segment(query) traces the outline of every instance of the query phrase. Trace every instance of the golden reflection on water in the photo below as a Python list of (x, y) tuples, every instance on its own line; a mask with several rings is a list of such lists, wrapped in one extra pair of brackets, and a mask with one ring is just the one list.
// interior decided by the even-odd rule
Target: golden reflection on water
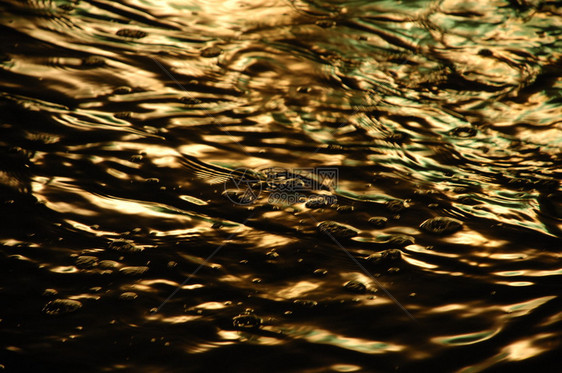
[(397, 352), (402, 350), (406, 347), (397, 344), (365, 339), (348, 337), (343, 335), (338, 335), (327, 330), (317, 329), (312, 330), (304, 327), (296, 327), (292, 329), (284, 329), (283, 332), (295, 338), (302, 338), (309, 342), (314, 343), (326, 344), (350, 350), (368, 354), (378, 354), (390, 352)]
[(446, 345), (459, 346), (468, 345), (482, 342), (491, 338), (499, 333), (501, 329), (494, 330), (489, 330), (451, 336), (440, 337), (436, 337), (432, 338), (432, 342)]
[(275, 294), (281, 299), (295, 299), (301, 297), (307, 293), (311, 292), (317, 289), (321, 286), (321, 282), (314, 283), (307, 281), (301, 281), (290, 286), (285, 286), (285, 288)]
[[(127, 338), (136, 333), (156, 346), (164, 345), (163, 333), (174, 337), (178, 347), (160, 365), (171, 370), (214, 367), (227, 357), (258, 371), (257, 356), (303, 354), (317, 367), (341, 372), (390, 368), (415, 370), (418, 362), (444, 370), (469, 372), (501, 368), (503, 363), (530, 359), (559, 348), (557, 326), (560, 321), (555, 285), (561, 274), (558, 238), (560, 232), (559, 173), (561, 135), (558, 31), (562, 26), (555, 2), (469, 2), (457, 0), (405, 2), (239, 1), (128, 0), (123, 2), (10, 2), (0, 20), (5, 35), (0, 53), (2, 80), (0, 134), (0, 237), (6, 305), (0, 316), (16, 359), (31, 361), (35, 353), (49, 357), (62, 350), (67, 362), (72, 351), (98, 349), (102, 357), (114, 353), (101, 336), (73, 330), (76, 319), (103, 320), (108, 313), (121, 321), (109, 337), (126, 345), (126, 359), (136, 346)], [(271, 202), (267, 190), (251, 205), (240, 206), (226, 200), (222, 194), (229, 171), (241, 167), (258, 171), (270, 167), (338, 167), (339, 185), (321, 195), (337, 198), (336, 204), (319, 208)], [(54, 296), (85, 301), (81, 311), (55, 319), (41, 318), (40, 308)], [(340, 244), (358, 263), (351, 262), (344, 251), (318, 232), (317, 223), (333, 220), (360, 233)], [(442, 235), (420, 229), (423, 220), (436, 216), (454, 217), (464, 222), (461, 230)], [(384, 284), (429, 332), (418, 334), (376, 283)], [(259, 327), (236, 331), (233, 318), (251, 308), (263, 322)], [(369, 260), (369, 255), (393, 248), (402, 255), (390, 263)], [(46, 339), (31, 343), (23, 340), (20, 323)], [(472, 362), (448, 361), (446, 354), (463, 348)], [(130, 365), (107, 362), (109, 368), (148, 369), (144, 359)], [(366, 292), (350, 293), (344, 284), (351, 280), (362, 282)], [(161, 303), (177, 288), (174, 300), (155, 313), (147, 312)], [(121, 252), (111, 245), (125, 241), (139, 250)], [(98, 357), (83, 356), (84, 365), (99, 369)], [(368, 219), (382, 215), (386, 223), (374, 227)], [(389, 207), (388, 201), (401, 202), (399, 212)], [(65, 350), (49, 341), (65, 339)], [(251, 345), (256, 355), (239, 353)], [(47, 286), (59, 289), (39, 297)], [(359, 262), (374, 279), (356, 267)]]
[(503, 361), (520, 361), (534, 357), (535, 357), (548, 350), (549, 346), (549, 341), (554, 336), (550, 333), (540, 333), (528, 339), (516, 341), (503, 348), (498, 353), (481, 363), (459, 370), (459, 373), (468, 373), (485, 371), (487, 369)]

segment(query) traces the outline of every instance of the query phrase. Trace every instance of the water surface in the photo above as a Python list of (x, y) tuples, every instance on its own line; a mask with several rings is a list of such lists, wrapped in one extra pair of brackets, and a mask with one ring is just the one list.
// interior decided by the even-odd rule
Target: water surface
[(510, 371), (535, 369), (557, 371), (561, 339), (562, 135), (562, 4), (558, 1), (177, 1), (2, 1), (0, 17), (0, 286), (1, 363), (7, 371), (264, 372)]

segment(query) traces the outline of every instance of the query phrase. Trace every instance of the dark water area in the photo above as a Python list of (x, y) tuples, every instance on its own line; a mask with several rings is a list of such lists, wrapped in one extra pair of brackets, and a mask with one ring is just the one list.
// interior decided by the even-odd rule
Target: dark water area
[(560, 371), (562, 324), (562, 3), (558, 1), (311, 1), (291, 0), (233, 1), (13, 1), (0, 2), (0, 370), (11, 372), (89, 371), (124, 372), (451, 372)]

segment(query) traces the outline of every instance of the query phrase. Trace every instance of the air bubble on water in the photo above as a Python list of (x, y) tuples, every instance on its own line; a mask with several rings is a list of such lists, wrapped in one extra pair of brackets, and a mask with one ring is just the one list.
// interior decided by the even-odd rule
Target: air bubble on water
[(467, 138), (476, 136), (477, 132), (476, 128), (465, 126), (461, 127), (456, 127), (448, 133), (452, 136), (463, 138)]
[(105, 59), (101, 57), (97, 56), (89, 56), (87, 57), (82, 59), (81, 64), (83, 67), (92, 68), (101, 67), (106, 65)]
[(63, 3), (65, 4), (60, 4), (58, 7), (64, 11), (69, 12), (75, 9), (75, 6), (73, 4), (69, 3)]
[(346, 282), (343, 286), (344, 289), (349, 292), (353, 293), (362, 294), (366, 293), (367, 289), (366, 285), (356, 280), (353, 280)]
[(76, 259), (75, 264), (77, 268), (84, 269), (91, 269), (98, 265), (98, 258), (94, 256), (90, 256), (84, 255), (85, 256), (80, 256)]
[(201, 103), (201, 100), (197, 99), (193, 97), (184, 97), (180, 98), (180, 100), (183, 104), (188, 105), (196, 105)]
[(103, 260), (98, 262), (98, 268), (103, 269), (111, 270), (116, 268), (119, 267), (119, 263), (115, 261), (109, 260)]
[(406, 235), (398, 234), (394, 234), (396, 235), (392, 235), (384, 242), (386, 243), (393, 246), (398, 247), (405, 247), (411, 245), (415, 243), (415, 239), (413, 237)]
[(485, 48), (479, 50), (478, 55), (486, 57), (491, 57), (493, 56), (493, 52), (489, 49)]
[(341, 206), (338, 206), (336, 210), (341, 213), (349, 213), (354, 211), (354, 207), (350, 205), (345, 205)]
[(313, 274), (316, 276), (320, 277), (327, 276), (325, 275), (329, 272), (325, 269), (323, 268), (319, 268), (315, 270), (314, 270)]
[(58, 295), (58, 291), (56, 289), (48, 288), (43, 291), (43, 296), (48, 297), (52, 297)]
[(149, 269), (149, 267), (145, 266), (127, 266), (129, 267), (124, 267), (120, 269), (120, 273), (123, 273), (124, 275), (131, 276), (140, 276), (146, 273)]
[(138, 296), (136, 293), (132, 292), (124, 292), (118, 297), (122, 300), (129, 301), (135, 300)]
[(426, 220), (419, 225), (420, 229), (429, 233), (444, 235), (451, 234), (461, 229), (463, 224), (462, 222), (456, 219), (447, 217), (437, 217)]
[(318, 304), (318, 302), (313, 300), (303, 299), (298, 299), (293, 301), (293, 304), (305, 308), (313, 308), (317, 306)]
[(396, 131), (386, 136), (385, 139), (387, 141), (400, 144), (406, 142), (410, 139), (410, 137), (407, 133), (399, 131)]
[(127, 86), (123, 86), (116, 88), (113, 92), (113, 94), (117, 95), (121, 95), (128, 94), (132, 92), (132, 88), (131, 88)]
[(322, 233), (328, 234), (336, 238), (351, 238), (356, 236), (359, 234), (358, 230), (352, 227), (333, 221), (325, 221), (317, 225), (318, 231)]
[[(225, 190), (220, 194), (224, 197), (228, 199), (232, 202), (236, 204), (243, 205), (250, 205), (253, 201), (257, 199), (258, 195), (257, 193), (251, 192), (247, 190)], [(248, 211), (253, 211), (253, 207), (248, 207)]]
[(374, 264), (378, 264), (391, 265), (400, 262), (401, 258), (401, 251), (397, 249), (389, 249), (381, 252), (372, 254), (367, 257), (366, 260)]
[(244, 313), (233, 318), (233, 326), (237, 329), (255, 329), (261, 327), (262, 322), (261, 318), (251, 313)]
[(137, 163), (141, 162), (143, 160), (143, 156), (139, 154), (135, 155), (132, 155), (129, 159), (130, 162)]
[(385, 204), (387, 209), (392, 212), (396, 213), (401, 211), (405, 209), (407, 207), (406, 203), (402, 200), (395, 199), (397, 200), (391, 200), (386, 202)]
[(201, 50), (200, 54), (202, 57), (209, 58), (215, 57), (219, 56), (222, 52), (222, 49), (218, 47), (214, 46), (213, 47), (209, 47), (202, 50)]
[(118, 119), (127, 120), (131, 118), (132, 117), (132, 113), (130, 112), (125, 111), (121, 112), (118, 112), (114, 113), (114, 117)]
[(280, 256), (279, 255), (275, 250), (270, 250), (270, 251), (266, 253), (266, 256), (270, 259), (276, 259)]
[(385, 227), (388, 221), (389, 220), (385, 217), (381, 217), (377, 216), (378, 217), (371, 217), (368, 221), (369, 223), (375, 227), (380, 228)]
[(326, 198), (320, 197), (315, 197), (310, 199), (305, 203), (305, 207), (309, 208), (310, 209), (318, 209), (326, 207), (329, 205)]
[(322, 20), (318, 20), (314, 23), (318, 26), (322, 28), (330, 28), (334, 26), (335, 26), (336, 23), (335, 22), (331, 20), (324, 19)]
[(121, 252), (133, 253), (142, 252), (144, 249), (141, 247), (134, 245), (134, 243), (128, 240), (120, 239), (116, 239), (118, 240), (115, 240), (109, 244), (109, 248), (116, 251)]
[(139, 30), (130, 29), (126, 28), (125, 28), (118, 30), (116, 33), (117, 36), (128, 38), (138, 39), (146, 37), (148, 35), (146, 32)]
[(74, 312), (81, 308), (82, 306), (81, 302), (75, 300), (69, 299), (56, 299), (51, 301), (46, 304), (42, 310), (42, 312), (48, 315), (54, 316), (69, 313)]

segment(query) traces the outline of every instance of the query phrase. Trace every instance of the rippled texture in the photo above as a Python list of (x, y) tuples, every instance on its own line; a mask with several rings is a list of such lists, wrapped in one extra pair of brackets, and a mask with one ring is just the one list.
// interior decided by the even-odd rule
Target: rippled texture
[[(558, 1), (177, 1), (13, 1), (1, 2), (0, 25), (0, 235), (2, 352), (0, 362), (8, 371), (233, 371), (256, 372), (450, 371), (467, 372), (541, 369), (556, 372), (561, 344), (562, 132), (562, 4)], [(337, 184), (305, 190), (305, 201), (280, 201), (270, 197), (287, 182), (308, 183), (306, 178), (287, 178), (275, 184), (262, 181), (272, 169), (337, 169)], [(249, 190), (225, 190), (232, 172), (256, 179)]]

